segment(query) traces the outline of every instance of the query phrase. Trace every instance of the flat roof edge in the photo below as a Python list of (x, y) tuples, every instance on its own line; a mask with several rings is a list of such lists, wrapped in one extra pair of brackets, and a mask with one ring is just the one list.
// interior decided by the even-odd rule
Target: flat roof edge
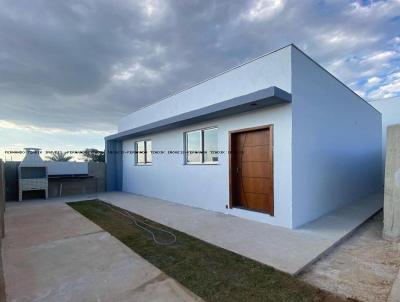
[(372, 108), (376, 111), (379, 112), (375, 107), (370, 104), (371, 103), (359, 95), (353, 90), (343, 82), (330, 72), (328, 70), (315, 60), (309, 55), (302, 50), (297, 46), (295, 44), (291, 44), (293, 47), (312, 62), (318, 66), (319, 68), (325, 72), (337, 82), (341, 85), (346, 89), (348, 90), (360, 100)]
[(191, 89), (195, 87), (211, 80), (225, 74), (258, 60), (289, 47), (294, 46), (296, 46), (292, 43), (284, 45), (278, 48), (262, 54), (256, 57), (243, 62), (235, 66), (229, 68), (223, 71), (208, 77), (193, 84), (191, 84), (184, 88), (178, 90), (167, 95), (156, 101), (152, 102), (137, 109), (133, 111), (129, 114), (123, 117), (122, 118), (122, 119), (130, 115), (131, 114), (153, 105), (161, 102), (169, 98)]
[(282, 103), (289, 103), (293, 100), (291, 94), (275, 86), (272, 86), (267, 88), (220, 102), (183, 113), (160, 120), (111, 135), (105, 137), (105, 141), (116, 140), (121, 140), (133, 137), (171, 129), (203, 121), (226, 116), (238, 113), (255, 110), (259, 108), (263, 108), (272, 105)]

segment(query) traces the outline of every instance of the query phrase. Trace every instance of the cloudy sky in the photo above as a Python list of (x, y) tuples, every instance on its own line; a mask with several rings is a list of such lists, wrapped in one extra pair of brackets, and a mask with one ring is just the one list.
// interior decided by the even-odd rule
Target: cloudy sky
[(299, 0), (265, 0), (243, 1), (221, 0), (210, 1), (202, 0), (122, 0), (82, 0), (78, 1), (30, 0), (0, 0), (0, 147), (2, 151), (34, 146), (52, 150), (77, 150), (89, 147), (103, 148), (103, 137), (116, 131), (116, 120), (133, 111), (162, 97), (250, 59), (290, 43), (294, 43), (363, 97), (371, 99), (400, 95), (400, 0), (382, 1)]

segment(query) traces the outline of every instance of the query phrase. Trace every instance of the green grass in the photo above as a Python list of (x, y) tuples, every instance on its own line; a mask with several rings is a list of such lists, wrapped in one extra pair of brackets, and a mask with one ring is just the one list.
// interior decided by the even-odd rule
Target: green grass
[[(177, 242), (169, 246), (161, 246), (154, 243), (150, 235), (134, 225), (124, 216), (114, 212), (102, 202), (92, 200), (68, 203), (73, 208), (114, 236), (142, 257), (179, 282), (206, 301), (230, 302), (237, 301), (266, 301), (277, 302), (282, 301), (286, 302), (319, 301), (323, 302), (346, 301), (309, 285), (294, 277), (252, 260), (221, 248), (215, 246), (178, 231), (159, 224), (135, 214), (137, 218), (151, 225), (161, 227), (174, 233), (177, 237)], [(169, 239), (160, 232), (157, 237), (164, 240)]]

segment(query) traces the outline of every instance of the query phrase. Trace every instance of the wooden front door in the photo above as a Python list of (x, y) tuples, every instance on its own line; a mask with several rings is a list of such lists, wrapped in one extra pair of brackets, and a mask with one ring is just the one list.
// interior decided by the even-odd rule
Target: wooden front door
[(274, 210), (273, 189), (273, 139), (272, 126), (263, 127), (243, 130), (236, 132), (231, 132), (230, 180), (230, 187), (231, 207), (238, 207), (258, 211), (265, 212), (273, 215)]

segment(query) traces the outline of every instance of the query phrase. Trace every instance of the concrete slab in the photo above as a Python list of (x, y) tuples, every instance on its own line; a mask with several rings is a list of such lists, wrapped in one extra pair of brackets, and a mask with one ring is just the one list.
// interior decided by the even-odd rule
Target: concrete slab
[(106, 201), (173, 228), (208, 242), (291, 274), (297, 274), (345, 238), (361, 224), (375, 213), (382, 208), (383, 194), (373, 196), (329, 214), (296, 230), (287, 229), (223, 214), (156, 199), (123, 192), (99, 193), (99, 199)]
[(17, 205), (7, 206), (7, 212), (5, 216), (5, 223), (7, 227), (6, 232), (6, 238), (3, 243), (6, 249), (27, 247), (55, 240), (96, 232), (102, 231), (102, 229), (93, 223), (86, 219), (82, 219), (81, 215), (75, 211), (71, 211), (70, 207), (64, 203), (54, 203), (48, 202), (42, 202), (18, 203)]
[(110, 301), (200, 301), (200, 299), (185, 288), (153, 266), (109, 234), (105, 232), (69, 207), (63, 203), (47, 201), (39, 202), (13, 204), (6, 208), (6, 235), (3, 248), (3, 258), (6, 288), (6, 292), (8, 301)]

